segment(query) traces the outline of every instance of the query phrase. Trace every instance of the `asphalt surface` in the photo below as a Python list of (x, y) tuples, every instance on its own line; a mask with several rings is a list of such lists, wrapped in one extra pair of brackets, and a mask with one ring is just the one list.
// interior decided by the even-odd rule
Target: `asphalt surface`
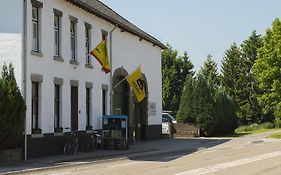
[(11, 166), (0, 167), (0, 174), (25, 174), (62, 175), (67, 174), (71, 175), (80, 174), (87, 175), (115, 174), (119, 175), (130, 174), (147, 174), (178, 175), (211, 174), (270, 174), (277, 175), (281, 174), (281, 140), (266, 138), (272, 133), (261, 133), (263, 134), (248, 135), (237, 138), (186, 138), (164, 139), (146, 142), (142, 142), (131, 145), (129, 150), (124, 151), (104, 150), (100, 150), (90, 153), (82, 153), (72, 156), (57, 156), (40, 159), (35, 159), (28, 162)]

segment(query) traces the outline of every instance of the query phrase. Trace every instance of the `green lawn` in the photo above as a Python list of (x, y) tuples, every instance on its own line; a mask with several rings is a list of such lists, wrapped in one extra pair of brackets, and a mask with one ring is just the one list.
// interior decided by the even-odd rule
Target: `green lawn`
[(269, 137), (279, 139), (281, 139), (281, 131), (280, 133), (276, 133), (269, 136)]

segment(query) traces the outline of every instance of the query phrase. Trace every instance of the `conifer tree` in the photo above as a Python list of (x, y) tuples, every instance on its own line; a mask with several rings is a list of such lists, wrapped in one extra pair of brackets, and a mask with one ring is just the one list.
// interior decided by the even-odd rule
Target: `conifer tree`
[(1, 74), (0, 81), (0, 138), (0, 150), (16, 148), (20, 146), (22, 142), (24, 125), (25, 111), (26, 107), (23, 99), (17, 85), (14, 74), (14, 69), (10, 63), (9, 68), (4, 64)]
[(241, 44), (241, 54), (242, 52), (241, 61), (241, 65), (242, 65), (239, 70), (241, 71), (240, 78), (242, 86), (242, 87), (239, 92), (239, 93), (244, 95), (240, 95), (241, 97), (245, 96), (241, 100), (239, 108), (241, 115), (241, 120), (245, 122), (245, 124), (258, 123), (265, 122), (263, 118), (262, 117), (262, 113), (260, 105), (258, 104), (257, 97), (260, 92), (257, 81), (253, 73), (252, 68), (257, 58), (257, 55), (258, 49), (262, 47), (263, 43), (261, 36), (256, 34), (256, 31), (253, 31), (250, 37)]
[(185, 52), (183, 56), (179, 56), (177, 51), (172, 48), (172, 47), (168, 45), (168, 48), (162, 52), (162, 99), (163, 109), (166, 110), (172, 111), (173, 115), (177, 114), (179, 108), (182, 92), (184, 85), (184, 81), (185, 79), (188, 74), (193, 74), (193, 66), (189, 59), (189, 58), (186, 52)]

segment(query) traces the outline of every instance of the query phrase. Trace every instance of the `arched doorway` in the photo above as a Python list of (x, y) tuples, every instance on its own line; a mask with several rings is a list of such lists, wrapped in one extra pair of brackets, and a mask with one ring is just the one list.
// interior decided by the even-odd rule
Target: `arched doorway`
[(139, 141), (143, 141), (147, 139), (148, 117), (148, 94), (147, 81), (145, 76), (143, 73), (144, 84), (146, 95), (146, 97), (140, 102), (137, 101), (134, 95), (133, 96), (133, 112), (134, 130), (134, 140)]
[(113, 114), (116, 115), (127, 115), (128, 117), (128, 133), (129, 141), (131, 142), (143, 140), (146, 140), (147, 136), (148, 114), (148, 100), (147, 81), (144, 75), (143, 75), (146, 92), (146, 96), (144, 100), (140, 102), (137, 102), (136, 98), (133, 93), (129, 85), (126, 80), (123, 79), (128, 75), (128, 72), (122, 67), (117, 69), (116, 70), (113, 75)]
[(130, 90), (129, 84), (124, 79), (128, 74), (126, 70), (121, 67), (122, 68), (117, 69), (114, 74), (113, 77), (113, 88), (113, 115), (129, 115), (129, 108)]

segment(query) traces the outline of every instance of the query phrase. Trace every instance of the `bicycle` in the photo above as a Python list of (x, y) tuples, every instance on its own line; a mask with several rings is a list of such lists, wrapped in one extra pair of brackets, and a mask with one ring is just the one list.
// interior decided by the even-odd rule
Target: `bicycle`
[(78, 150), (78, 131), (72, 131), (71, 134), (71, 140), (67, 142), (64, 146), (64, 153), (65, 155), (76, 154)]
[(92, 134), (88, 137), (87, 141), (86, 139), (83, 145), (82, 144), (82, 149), (87, 152), (92, 151), (94, 149), (100, 148), (101, 142), (102, 141), (101, 136), (97, 131), (93, 131), (93, 133), (90, 133)]

